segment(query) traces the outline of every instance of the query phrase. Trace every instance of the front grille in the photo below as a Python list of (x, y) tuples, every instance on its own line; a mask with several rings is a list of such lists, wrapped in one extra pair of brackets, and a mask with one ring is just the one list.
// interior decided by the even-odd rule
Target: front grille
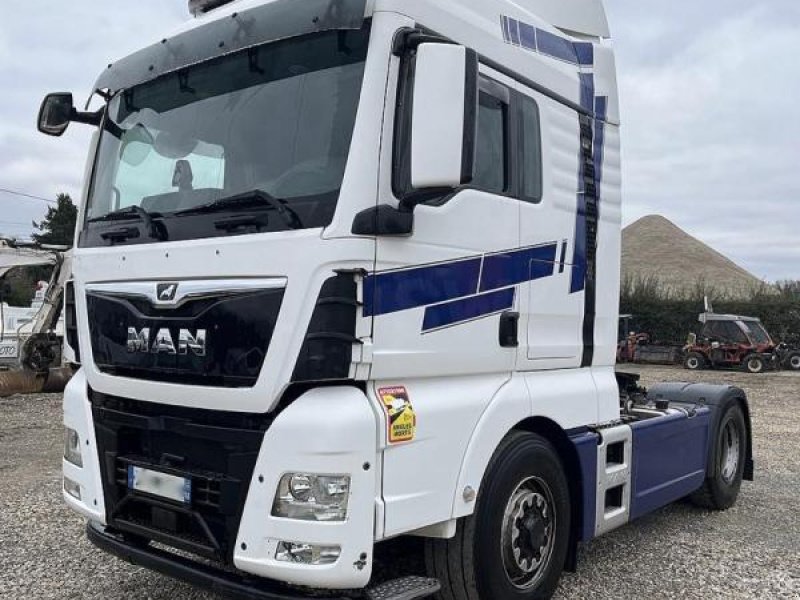
[(87, 292), (87, 307), (91, 317), (89, 325), (93, 359), (100, 371), (112, 375), (178, 384), (236, 388), (254, 386), (261, 372), (283, 301), (284, 289), (267, 289), (245, 293), (219, 293), (186, 300), (182, 305), (174, 308), (157, 306), (137, 296), (114, 292)]
[[(230, 564), (245, 502), (264, 435), (271, 422), (271, 416), (191, 409), (136, 401), (106, 395), (90, 390), (101, 465), (101, 473), (109, 527), (142, 539), (154, 541), (226, 564)], [(191, 502), (186, 504), (128, 489), (128, 472), (131, 465), (191, 479)]]

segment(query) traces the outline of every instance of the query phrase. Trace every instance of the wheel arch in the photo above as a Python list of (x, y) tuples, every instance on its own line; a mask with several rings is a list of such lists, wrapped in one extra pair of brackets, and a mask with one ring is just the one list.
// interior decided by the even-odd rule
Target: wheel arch
[(662, 398), (672, 401), (698, 405), (698, 403), (712, 408), (713, 414), (709, 436), (706, 471), (708, 476), (716, 476), (718, 468), (717, 445), (711, 441), (717, 439), (722, 418), (729, 406), (737, 404), (741, 407), (744, 417), (747, 437), (745, 465), (743, 478), (747, 481), (754, 481), (753, 441), (751, 411), (745, 392), (736, 386), (678, 383), (663, 383), (651, 387), (648, 394), (650, 398)]
[[(473, 442), (479, 437), (481, 442), (467, 453), (459, 480), (454, 506), (454, 518), (465, 517), (473, 513), (475, 502), (471, 503), (467, 510), (461, 492), (471, 476), (478, 485), (470, 485), (479, 492), (483, 484), (491, 461), (497, 450), (508, 436), (516, 432), (532, 433), (540, 436), (552, 444), (562, 462), (569, 488), (571, 504), (571, 516), (570, 539), (565, 569), (573, 573), (577, 566), (577, 549), (584, 527), (584, 487), (579, 455), (566, 430), (554, 420), (543, 416), (530, 416), (528, 409), (516, 404), (506, 407), (505, 413), (507, 421), (503, 426), (479, 435), (477, 431), (473, 434)], [(515, 412), (515, 419), (508, 419)], [(475, 452), (478, 447), (481, 452)]]

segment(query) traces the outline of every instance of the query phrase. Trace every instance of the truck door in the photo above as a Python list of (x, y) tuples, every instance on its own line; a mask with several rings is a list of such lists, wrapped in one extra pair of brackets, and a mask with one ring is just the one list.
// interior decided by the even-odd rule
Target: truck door
[(520, 234), (522, 248), (549, 247), (549, 251), (532, 263), (532, 268), (540, 271), (541, 277), (532, 278), (521, 293), (521, 308), (519, 370), (540, 370), (579, 367), (581, 362), (584, 298), (579, 281), (581, 275), (573, 268), (576, 244), (576, 200), (579, 142), (579, 116), (572, 110), (519, 84), (517, 89), (520, 142)]
[[(476, 175), (471, 185), (445, 194), (415, 208), (413, 234), (407, 237), (378, 237), (375, 285), (373, 379), (382, 379), (507, 372), (513, 369), (516, 351), (499, 345), (500, 314), (519, 309), (520, 289), (494, 276), (499, 257), (484, 261), (486, 255), (501, 257), (519, 247), (519, 202), (513, 197), (516, 184), (511, 172), (512, 134), (511, 89), (503, 76), (482, 66), (479, 98)], [(381, 187), (385, 197), (404, 184), (401, 161), (394, 159), (395, 173), (385, 168)], [(403, 152), (401, 140), (394, 152)], [(397, 135), (402, 138), (404, 133), (400, 124)], [(395, 104), (390, 94), (388, 102)], [(395, 112), (392, 105), (387, 113)]]
[[(415, 208), (413, 233), (405, 237), (377, 237), (376, 270), (365, 283), (365, 309), (374, 316), (373, 331), (372, 392), (385, 409), (387, 421), (383, 457), (383, 535), (390, 536), (451, 519), (454, 488), (472, 432), (487, 406), (510, 380), (518, 348), (501, 346), (499, 333), (502, 313), (519, 311), (519, 287), (505, 277), (505, 263), (519, 248), (519, 202), (513, 197), (516, 184), (511, 170), (512, 132), (511, 92), (508, 81), (496, 72), (481, 67), (478, 109), (476, 174), (471, 184), (436, 197)], [(381, 197), (387, 199), (404, 184), (401, 154), (396, 160), (385, 144), (382, 160)], [(393, 139), (395, 100), (390, 90), (384, 139)], [(398, 433), (393, 425), (400, 415), (411, 425)], [(401, 177), (392, 178), (392, 166), (399, 168)], [(399, 137), (398, 151), (403, 153), (403, 137)], [(398, 136), (405, 135), (400, 122)]]

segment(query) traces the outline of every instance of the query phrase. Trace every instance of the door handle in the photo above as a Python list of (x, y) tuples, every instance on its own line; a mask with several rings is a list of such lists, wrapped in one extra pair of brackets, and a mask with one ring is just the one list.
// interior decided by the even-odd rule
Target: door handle
[(501, 347), (506, 348), (515, 348), (519, 347), (519, 321), (520, 317), (519, 313), (507, 311), (501, 314), (499, 330), (499, 342)]

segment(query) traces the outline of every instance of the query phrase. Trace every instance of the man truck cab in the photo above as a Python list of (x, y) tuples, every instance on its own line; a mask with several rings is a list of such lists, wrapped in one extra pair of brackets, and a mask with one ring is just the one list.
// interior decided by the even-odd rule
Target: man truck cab
[[(621, 231), (619, 114), (614, 57), (600, 0), (236, 0), (191, 0), (196, 17), (170, 36), (108, 67), (94, 86), (104, 105), (94, 113), (75, 110), (70, 94), (49, 95), (42, 107), (40, 130), (58, 136), (72, 120), (97, 126), (90, 154), (66, 305), (68, 354), (81, 368), (65, 394), (64, 499), (87, 519), (91, 542), (132, 562), (241, 598), (294, 598), (334, 589), (339, 597), (416, 598), (437, 593), (461, 600), (550, 597), (564, 568), (575, 568), (576, 545), (690, 493), (708, 506), (728, 508), (752, 470), (748, 407), (741, 389), (667, 384), (645, 393), (632, 378), (615, 376)], [(372, 565), (383, 542), (404, 536), (424, 537), (428, 567), (421, 573), (380, 573)]]

